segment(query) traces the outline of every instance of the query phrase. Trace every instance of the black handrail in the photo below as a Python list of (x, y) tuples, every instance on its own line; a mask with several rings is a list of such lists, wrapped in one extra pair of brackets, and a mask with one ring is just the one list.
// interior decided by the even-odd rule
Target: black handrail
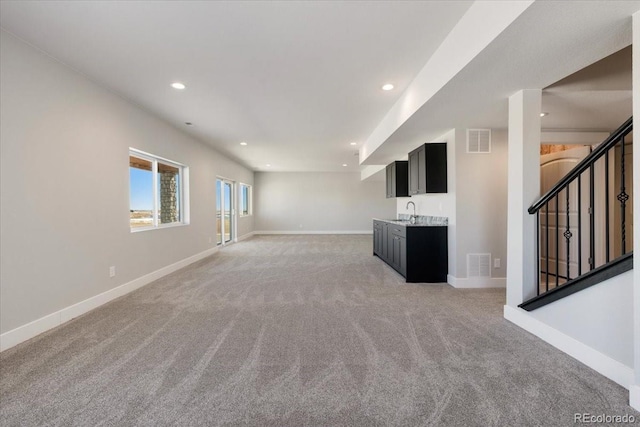
[(528, 209), (529, 214), (533, 214), (540, 210), (544, 205), (554, 197), (583, 172), (587, 170), (592, 164), (606, 153), (609, 149), (617, 144), (622, 136), (629, 132), (632, 127), (633, 117), (631, 117), (615, 131), (601, 144), (581, 161), (565, 176), (544, 195)]

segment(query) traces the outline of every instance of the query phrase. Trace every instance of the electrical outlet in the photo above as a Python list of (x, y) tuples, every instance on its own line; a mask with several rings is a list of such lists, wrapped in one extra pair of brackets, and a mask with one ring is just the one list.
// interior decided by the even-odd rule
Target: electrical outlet
[(115, 266), (111, 266), (109, 269), (109, 277), (115, 277), (116, 273), (116, 268)]
[(302, 229), (303, 227), (303, 225), (301, 224), (299, 224), (299, 228)]
[(500, 258), (495, 258), (494, 261), (494, 268), (500, 268), (501, 262)]

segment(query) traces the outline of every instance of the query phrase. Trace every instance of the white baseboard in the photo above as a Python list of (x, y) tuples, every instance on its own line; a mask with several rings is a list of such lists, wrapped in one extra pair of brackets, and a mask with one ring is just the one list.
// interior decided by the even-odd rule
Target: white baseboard
[[(504, 318), (508, 320), (536, 336), (601, 374), (625, 388), (629, 389), (633, 383), (634, 375), (634, 370), (627, 366), (573, 338), (538, 320), (530, 315), (524, 310), (505, 305), (504, 308)], [(636, 399), (640, 398), (640, 392), (636, 391)], [(640, 407), (640, 402), (636, 401), (638, 409)]]
[(236, 242), (239, 242), (247, 239), (254, 236), (254, 232), (249, 232), (235, 239)]
[(630, 406), (639, 411), (640, 411), (640, 384), (638, 385), (632, 385), (629, 389), (629, 402)]
[(506, 288), (506, 278), (502, 277), (482, 278), (457, 278), (451, 275), (447, 275), (447, 283), (456, 288)]
[(117, 298), (133, 291), (160, 278), (202, 259), (217, 252), (220, 248), (214, 247), (138, 278), (80, 302), (67, 307), (24, 325), (4, 333), (0, 335), (0, 353), (40, 334), (56, 327), (72, 319), (90, 311)]
[(289, 230), (287, 231), (254, 231), (254, 235), (334, 235), (338, 234), (342, 235), (353, 234), (359, 235), (366, 234), (372, 235), (374, 231), (370, 230), (341, 231), (343, 230), (335, 231), (319, 231), (299, 230), (293, 231)]

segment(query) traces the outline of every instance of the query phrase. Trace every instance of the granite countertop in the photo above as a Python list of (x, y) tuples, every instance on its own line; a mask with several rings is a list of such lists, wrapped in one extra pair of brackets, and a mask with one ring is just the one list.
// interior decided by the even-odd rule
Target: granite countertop
[(444, 226), (448, 226), (448, 218), (444, 217), (428, 216), (416, 215), (416, 222), (412, 224), (410, 221), (410, 215), (403, 214), (399, 214), (399, 219), (385, 219), (373, 218), (376, 220), (386, 222), (397, 225), (409, 227), (425, 227)]

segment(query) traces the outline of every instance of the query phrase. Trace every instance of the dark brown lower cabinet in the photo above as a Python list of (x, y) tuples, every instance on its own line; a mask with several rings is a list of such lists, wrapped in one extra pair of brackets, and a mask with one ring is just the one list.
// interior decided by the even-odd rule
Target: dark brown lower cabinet
[(402, 275), (409, 282), (441, 283), (447, 281), (448, 263), (448, 249), (447, 226), (408, 226), (391, 222), (374, 220), (373, 253), (383, 260)]

